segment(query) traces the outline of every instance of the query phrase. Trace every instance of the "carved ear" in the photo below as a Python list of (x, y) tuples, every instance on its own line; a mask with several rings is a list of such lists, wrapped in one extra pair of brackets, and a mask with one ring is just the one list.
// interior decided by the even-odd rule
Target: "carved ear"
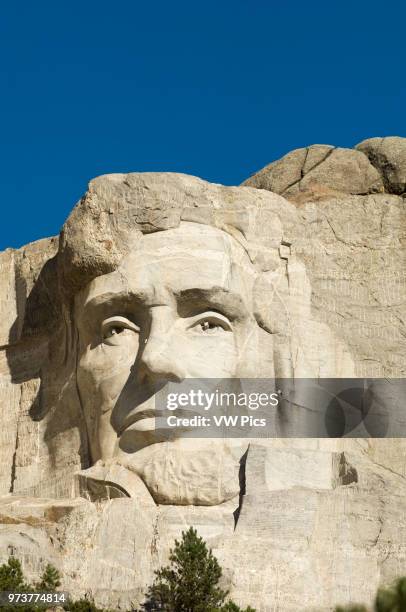
[(313, 311), (311, 302), (312, 290), (304, 263), (293, 256), (285, 266), (281, 266), (275, 271), (259, 274), (255, 284), (253, 293), (254, 305), (254, 313), (259, 326), (273, 336), (275, 377), (279, 378), (300, 377), (337, 376), (350, 377), (354, 375), (354, 363), (348, 348), (325, 323), (320, 322)]
[(253, 287), (253, 304), (254, 314), (259, 326), (269, 333), (284, 335), (288, 334), (290, 325), (289, 310), (289, 289), (285, 265), (271, 272), (265, 272), (258, 274)]

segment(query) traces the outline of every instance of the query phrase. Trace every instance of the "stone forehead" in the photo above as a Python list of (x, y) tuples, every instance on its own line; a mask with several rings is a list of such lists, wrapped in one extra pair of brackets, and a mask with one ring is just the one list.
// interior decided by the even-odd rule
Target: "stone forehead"
[(117, 269), (110, 273), (93, 279), (77, 296), (79, 304), (114, 294), (122, 294), (126, 297), (132, 293), (139, 296), (153, 288), (164, 288), (174, 293), (196, 289), (231, 292), (246, 297), (251, 294), (256, 275), (255, 269), (243, 247), (230, 235), (219, 229), (190, 222), (181, 222), (179, 227), (167, 230), (160, 235), (156, 233), (142, 236), (135, 248), (125, 255)]
[(65, 293), (72, 295), (94, 278), (116, 269), (125, 255), (133, 249), (142, 235), (177, 228), (182, 221), (212, 226), (224, 231), (234, 237), (245, 249), (254, 263), (269, 259), (271, 250), (275, 251), (280, 245), (287, 227), (294, 225), (295, 208), (281, 196), (247, 187), (228, 187), (209, 183), (198, 178), (182, 174), (168, 173), (131, 173), (104, 175), (91, 181), (87, 192), (74, 209), (62, 229), (58, 256), (60, 281)]
[(177, 227), (168, 229), (163, 232), (156, 232), (142, 235), (137, 241), (135, 247), (123, 258), (120, 268), (124, 265), (125, 261), (130, 259), (139, 266), (147, 258), (150, 263), (155, 259), (163, 259), (168, 260), (174, 257), (186, 257), (201, 258), (201, 260), (223, 259), (226, 254), (230, 263), (234, 262), (251, 267), (251, 262), (247, 252), (241, 240), (237, 240), (233, 235), (215, 227), (194, 222), (181, 221)]

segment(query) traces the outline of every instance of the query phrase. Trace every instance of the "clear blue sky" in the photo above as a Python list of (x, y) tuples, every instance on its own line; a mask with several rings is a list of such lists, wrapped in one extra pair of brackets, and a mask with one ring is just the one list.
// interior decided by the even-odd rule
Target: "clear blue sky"
[(405, 22), (405, 1), (328, 0), (304, 2), (284, 0), (151, 1), (56, 0), (2, 2), (0, 22), (1, 128), (1, 192), (0, 249), (56, 234), (90, 178), (103, 173), (129, 171), (174, 171), (190, 173), (215, 182), (237, 184), (262, 167), (290, 150), (313, 143), (324, 143), (350, 147), (368, 136), (406, 135)]

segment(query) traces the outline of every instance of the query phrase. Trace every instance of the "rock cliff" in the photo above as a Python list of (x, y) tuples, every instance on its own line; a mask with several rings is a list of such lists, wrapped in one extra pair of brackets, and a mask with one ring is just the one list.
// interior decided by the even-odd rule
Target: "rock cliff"
[[(62, 229), (61, 235), (0, 253), (0, 397), (2, 405), (0, 439), (0, 563), (13, 553), (20, 558), (28, 577), (36, 577), (49, 561), (63, 572), (65, 589), (75, 595), (91, 592), (98, 604), (124, 610), (140, 604), (155, 569), (165, 561), (174, 539), (190, 524), (207, 540), (224, 569), (224, 580), (236, 602), (265, 611), (327, 610), (352, 600), (370, 602), (378, 585), (406, 572), (406, 442), (392, 431), (390, 439), (251, 439), (243, 456), (211, 453), (196, 462), (191, 449), (165, 447), (157, 462), (130, 466), (106, 455), (111, 432), (96, 410), (113, 402), (116, 369), (137, 365), (130, 330), (99, 350), (98, 362), (89, 360), (95, 345), (84, 340), (83, 322), (77, 323), (91, 298), (97, 301), (103, 288), (103, 308), (110, 308), (120, 295), (116, 314), (132, 323), (128, 305), (134, 282), (143, 282), (137, 305), (151, 284), (157, 302), (170, 287), (176, 297), (182, 290), (201, 307), (204, 291), (217, 301), (219, 278), (234, 296), (230, 309), (243, 304), (249, 310), (244, 324), (242, 314), (230, 315), (236, 339), (229, 342), (228, 325), (208, 320), (214, 331), (221, 324), (226, 332), (209, 345), (219, 360), (205, 358), (199, 348), (183, 366), (188, 375), (212, 377), (219, 371), (225, 376), (309, 378), (344, 377), (406, 378), (406, 138), (369, 138), (350, 150), (319, 144), (293, 151), (235, 187), (217, 186), (189, 176), (164, 173), (108, 175), (94, 179)], [(236, 464), (237, 494), (218, 497), (219, 485), (225, 480), (217, 465), (227, 456)], [(204, 469), (208, 494), (201, 503), (190, 490), (200, 487)], [(153, 272), (165, 263), (164, 279)], [(133, 392), (123, 380), (125, 398)], [(189, 350), (184, 343), (173, 355)], [(179, 276), (187, 284), (174, 287)], [(157, 495), (161, 477), (164, 493)], [(182, 311), (181, 320), (192, 315)]]

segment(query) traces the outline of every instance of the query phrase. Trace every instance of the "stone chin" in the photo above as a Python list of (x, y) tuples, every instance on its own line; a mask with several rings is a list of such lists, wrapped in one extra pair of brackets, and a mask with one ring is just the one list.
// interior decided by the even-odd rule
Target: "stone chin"
[(240, 459), (243, 451), (240, 444), (235, 449), (223, 440), (178, 440), (153, 444), (139, 453), (144, 457), (127, 458), (126, 464), (128, 469), (137, 473), (144, 483), (156, 504), (193, 505), (211, 506), (223, 503), (238, 496), (240, 492)]
[(243, 481), (243, 464), (248, 444), (247, 440), (195, 439), (179, 439), (172, 441), (152, 444), (133, 454), (120, 452), (117, 456), (107, 461), (99, 460), (91, 467), (76, 473), (77, 493), (94, 501), (119, 497), (133, 497), (143, 504), (214, 506), (233, 500), (237, 507)]

